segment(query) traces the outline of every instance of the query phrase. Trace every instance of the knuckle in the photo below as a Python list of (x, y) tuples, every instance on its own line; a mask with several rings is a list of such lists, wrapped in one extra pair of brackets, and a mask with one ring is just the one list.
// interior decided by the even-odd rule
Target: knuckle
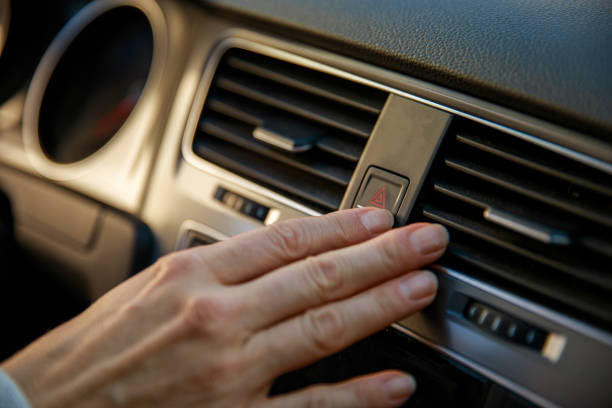
[(161, 282), (166, 282), (175, 280), (185, 275), (190, 269), (191, 264), (190, 259), (187, 259), (184, 255), (179, 253), (180, 254), (172, 254), (164, 256), (157, 261), (157, 279)]
[(383, 287), (378, 289), (373, 292), (373, 297), (374, 307), (377, 308), (381, 316), (388, 317), (392, 317), (396, 315), (400, 306), (397, 300), (399, 297), (396, 293), (392, 293), (394, 288)]
[(331, 219), (333, 224), (332, 226), (335, 233), (335, 238), (340, 245), (340, 247), (344, 247), (350, 245), (354, 240), (350, 238), (354, 235), (351, 232), (352, 227), (356, 225), (361, 225), (357, 215), (352, 213), (343, 215), (345, 217), (332, 217)]
[(329, 299), (331, 295), (343, 285), (343, 278), (342, 269), (338, 261), (328, 257), (309, 257), (304, 261), (306, 269), (305, 278), (312, 292), (322, 301)]
[(377, 242), (378, 247), (379, 259), (378, 265), (385, 270), (390, 270), (397, 269), (398, 265), (403, 265), (402, 254), (402, 250), (397, 243), (392, 234), (386, 237), (386, 239), (383, 239)]
[(270, 228), (269, 238), (278, 254), (283, 260), (292, 260), (301, 257), (308, 252), (311, 245), (311, 237), (308, 229), (304, 227), (302, 223), (298, 221), (292, 220), (290, 221), (273, 224)]
[(325, 355), (335, 351), (344, 334), (344, 323), (340, 314), (336, 311), (330, 308), (319, 310), (312, 310), (305, 313), (302, 320), (302, 329), (306, 339), (308, 339), (316, 354), (321, 355)]
[(188, 299), (185, 303), (184, 309), (182, 314), (183, 322), (186, 327), (189, 331), (194, 331), (198, 333), (213, 333), (217, 330), (218, 326), (224, 322), (227, 318), (227, 307), (222, 298), (209, 296), (197, 296)]

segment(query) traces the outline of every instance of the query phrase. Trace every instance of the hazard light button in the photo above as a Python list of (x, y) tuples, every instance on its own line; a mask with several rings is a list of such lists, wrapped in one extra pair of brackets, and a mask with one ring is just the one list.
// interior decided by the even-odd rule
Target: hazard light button
[(368, 170), (362, 183), (355, 202), (354, 207), (374, 207), (387, 209), (396, 215), (409, 184), (409, 179), (405, 178), (377, 168), (371, 167)]

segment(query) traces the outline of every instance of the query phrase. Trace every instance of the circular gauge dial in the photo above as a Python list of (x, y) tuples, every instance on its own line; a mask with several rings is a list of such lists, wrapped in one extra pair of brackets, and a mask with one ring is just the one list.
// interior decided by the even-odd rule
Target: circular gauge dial
[(102, 148), (121, 128), (135, 107), (144, 88), (149, 72), (153, 55), (153, 33), (147, 17), (135, 7), (123, 6), (111, 10), (98, 17), (82, 30), (63, 53), (50, 78), (41, 105), (38, 126), (38, 133), (41, 147), (49, 159), (58, 163), (71, 163), (84, 159)]

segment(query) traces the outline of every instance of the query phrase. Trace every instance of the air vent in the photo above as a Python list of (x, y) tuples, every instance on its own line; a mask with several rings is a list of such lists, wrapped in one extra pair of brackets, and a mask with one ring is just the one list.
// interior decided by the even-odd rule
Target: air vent
[(320, 212), (327, 212), (337, 209), (363, 149), (387, 97), (385, 92), (301, 66), (240, 49), (230, 49), (222, 57), (212, 82), (193, 143), (193, 151), (202, 158), (271, 189)]
[(612, 327), (612, 176), (515, 137), (463, 119), (456, 119), (447, 134), (413, 212), (411, 221), (424, 220), (443, 224), (450, 229), (451, 243), (442, 264), (467, 274), (513, 288), (523, 295), (547, 300), (583, 319)]

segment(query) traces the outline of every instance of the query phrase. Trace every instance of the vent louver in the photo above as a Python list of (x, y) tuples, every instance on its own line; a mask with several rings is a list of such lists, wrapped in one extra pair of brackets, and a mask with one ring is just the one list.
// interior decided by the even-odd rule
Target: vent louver
[(387, 97), (385, 92), (314, 70), (241, 49), (229, 49), (222, 58), (212, 81), (193, 143), (193, 151), (202, 158), (267, 187), (320, 212), (327, 212), (337, 209), (363, 149)]
[(463, 119), (455, 119), (437, 156), (412, 213), (411, 221), (423, 220), (440, 223), (448, 227), (451, 237), (450, 247), (441, 264), (485, 280), (512, 287), (523, 295), (547, 300), (577, 316), (608, 327), (612, 327), (612, 176), (518, 138)]

